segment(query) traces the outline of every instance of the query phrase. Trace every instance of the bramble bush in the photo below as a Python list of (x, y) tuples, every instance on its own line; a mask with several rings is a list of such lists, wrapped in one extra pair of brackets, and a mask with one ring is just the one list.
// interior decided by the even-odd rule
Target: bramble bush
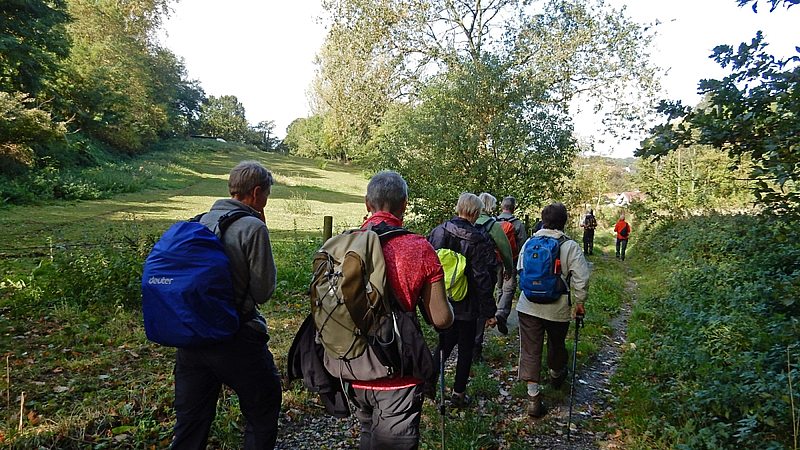
[[(796, 387), (800, 378), (800, 322), (800, 231), (796, 223), (767, 216), (735, 216), (711, 215), (661, 223), (636, 246), (644, 261), (653, 261), (651, 265), (642, 268), (643, 294), (635, 308), (629, 336), (638, 348), (627, 353), (616, 380), (622, 421), (650, 445), (661, 445), (672, 448), (785, 448), (795, 438), (790, 394), (794, 397), (794, 405), (800, 404), (800, 394)], [(791, 371), (787, 370), (787, 356), (792, 359)], [(795, 387), (792, 393), (789, 389), (790, 375)]]

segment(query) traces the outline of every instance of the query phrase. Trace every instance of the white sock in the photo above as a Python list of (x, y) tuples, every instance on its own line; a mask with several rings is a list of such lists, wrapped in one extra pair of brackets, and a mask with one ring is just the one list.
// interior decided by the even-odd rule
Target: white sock
[(527, 386), (528, 396), (533, 397), (539, 394), (539, 387), (538, 383), (532, 382), (528, 382)]

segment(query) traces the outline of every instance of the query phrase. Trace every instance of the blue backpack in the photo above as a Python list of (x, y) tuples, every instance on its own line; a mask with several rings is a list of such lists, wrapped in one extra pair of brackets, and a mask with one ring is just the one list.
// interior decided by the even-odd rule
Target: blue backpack
[(562, 243), (567, 240), (566, 236), (559, 239), (546, 236), (534, 236), (528, 239), (521, 257), (523, 261), (523, 269), (520, 273), (520, 287), (526, 298), (533, 303), (552, 303), (556, 301), (564, 294), (568, 294), (568, 288), (561, 276), (560, 248)]
[(239, 317), (235, 304), (233, 286), (229, 263), (220, 239), (227, 227), (237, 219), (251, 214), (245, 211), (236, 211), (223, 215), (218, 222), (219, 237), (200, 222), (202, 214), (188, 221), (179, 222), (170, 227), (153, 247), (144, 264), (142, 279), (142, 307), (145, 331), (148, 339), (162, 345), (174, 347), (195, 347), (224, 341), (232, 338), (239, 328)]

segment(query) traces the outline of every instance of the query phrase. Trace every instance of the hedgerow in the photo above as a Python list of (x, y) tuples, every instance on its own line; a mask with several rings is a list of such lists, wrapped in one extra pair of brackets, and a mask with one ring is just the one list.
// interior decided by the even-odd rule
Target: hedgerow
[[(616, 379), (621, 419), (641, 443), (676, 448), (785, 448), (797, 443), (797, 414), (800, 353), (800, 232), (795, 223), (766, 216), (735, 216), (711, 215), (660, 224), (636, 246), (650, 266), (639, 268), (643, 294), (635, 308), (629, 336), (636, 349), (627, 352)], [(795, 413), (793, 417), (791, 397), (794, 397)], [(790, 391), (790, 376), (795, 388)]]

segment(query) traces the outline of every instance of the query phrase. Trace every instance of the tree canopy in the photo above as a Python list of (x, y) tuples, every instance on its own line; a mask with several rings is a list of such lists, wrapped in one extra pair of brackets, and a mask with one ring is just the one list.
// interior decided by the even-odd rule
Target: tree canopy
[(0, 5), (0, 91), (10, 92), (39, 93), (44, 81), (54, 76), (60, 61), (68, 55), (70, 47), (70, 40), (65, 27), (70, 20), (66, 0), (4, 0)]
[[(800, 192), (797, 187), (800, 180), (800, 56), (796, 55), (781, 59), (769, 53), (762, 33), (758, 32), (751, 42), (741, 44), (735, 49), (729, 45), (718, 45), (711, 56), (722, 67), (730, 70), (730, 74), (720, 80), (701, 80), (698, 91), (706, 96), (698, 107), (687, 107), (678, 102), (663, 102), (658, 110), (665, 114), (667, 121), (653, 128), (651, 137), (645, 140), (636, 154), (643, 157), (661, 158), (677, 150), (696, 144), (707, 144), (725, 151), (737, 161), (748, 160), (752, 163), (749, 175), (753, 182), (757, 201), (779, 212), (797, 212), (800, 208)], [(788, 7), (796, 2), (786, 0)]]
[(624, 13), (595, 0), (510, 0), (453, 2), (445, 0), (340, 0), (322, 2), (329, 18), (329, 33), (318, 58), (318, 74), (315, 84), (316, 115), (322, 122), (321, 139), (309, 139), (305, 142), (317, 142), (324, 157), (366, 161), (376, 168), (393, 168), (401, 171), (412, 187), (427, 197), (414, 204), (415, 212), (429, 214), (443, 210), (444, 194), (451, 204), (461, 190), (491, 191), (498, 196), (512, 194), (534, 203), (558, 194), (558, 180), (569, 174), (569, 161), (577, 152), (569, 112), (572, 101), (583, 95), (597, 110), (611, 111), (611, 117), (627, 121), (641, 116), (648, 103), (629, 95), (636, 92), (647, 98), (657, 87), (654, 68), (648, 63), (649, 35), (643, 27), (630, 21)]

